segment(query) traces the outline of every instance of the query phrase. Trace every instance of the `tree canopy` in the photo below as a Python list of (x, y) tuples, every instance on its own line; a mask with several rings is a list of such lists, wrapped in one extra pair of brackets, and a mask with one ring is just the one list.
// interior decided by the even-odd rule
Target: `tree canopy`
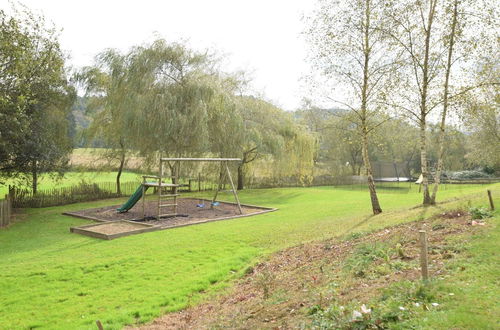
[(68, 81), (65, 66), (65, 56), (60, 48), (57, 31), (47, 23), (42, 16), (37, 16), (24, 8), (20, 11), (15, 9), (16, 17), (7, 15), (2, 9), (0, 13), (0, 127), (0, 166), (3, 174), (31, 176), (34, 191), (36, 192), (38, 172), (50, 170), (62, 170), (67, 162), (67, 157), (72, 148), (72, 142), (69, 136), (69, 124), (70, 108), (75, 98), (75, 91)]

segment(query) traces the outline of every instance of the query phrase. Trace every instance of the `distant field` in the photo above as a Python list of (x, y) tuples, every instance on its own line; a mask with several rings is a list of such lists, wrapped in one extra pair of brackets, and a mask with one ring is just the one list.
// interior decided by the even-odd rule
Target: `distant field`
[[(95, 169), (99, 167), (105, 167), (109, 168), (118, 167), (118, 159), (112, 159), (112, 160), (105, 158), (106, 149), (102, 148), (77, 148), (74, 149), (70, 158), (70, 164), (71, 166)], [(143, 161), (142, 157), (132, 156), (128, 156), (126, 162), (127, 160), (126, 168), (135, 169), (139, 169), (142, 165)]]
[[(39, 190), (66, 187), (76, 185), (82, 182), (90, 183), (97, 182), (115, 182), (116, 178), (116, 172), (100, 172), (91, 171), (87, 172), (67, 172), (63, 177), (59, 177), (47, 174), (41, 174), (39, 181)], [(140, 174), (129, 172), (123, 172), (121, 178), (122, 182), (140, 181)], [(2, 196), (8, 192), (8, 185), (14, 185), (19, 184), (13, 180), (8, 180), (4, 185), (0, 185), (0, 196)]]

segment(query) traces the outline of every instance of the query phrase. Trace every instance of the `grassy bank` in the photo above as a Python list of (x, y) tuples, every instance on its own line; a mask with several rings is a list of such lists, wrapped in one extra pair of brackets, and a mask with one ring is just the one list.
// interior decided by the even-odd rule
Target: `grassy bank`
[[(268, 253), (303, 242), (359, 232), (365, 232), (420, 218), (454, 205), (466, 203), (465, 199), (433, 208), (408, 208), (419, 203), (421, 198), (419, 194), (380, 193), (380, 199), (385, 211), (382, 215), (371, 217), (368, 194), (363, 191), (349, 191), (327, 187), (254, 190), (243, 192), (240, 197), (246, 203), (277, 207), (279, 211), (264, 215), (155, 232), (127, 237), (112, 241), (103, 241), (68, 233), (69, 226), (87, 223), (83, 220), (62, 216), (61, 212), (117, 203), (123, 200), (76, 204), (60, 207), (26, 210), (22, 220), (6, 229), (0, 230), (0, 314), (0, 328), (94, 328), (95, 319), (101, 320), (107, 329), (120, 328), (125, 324), (148, 321), (165, 312), (177, 310), (228, 285), (231, 279), (239, 277), (249, 265)], [(459, 187), (442, 192), (441, 199), (460, 198), (484, 198), (484, 187)], [(494, 194), (500, 194), (500, 185), (494, 185)]]

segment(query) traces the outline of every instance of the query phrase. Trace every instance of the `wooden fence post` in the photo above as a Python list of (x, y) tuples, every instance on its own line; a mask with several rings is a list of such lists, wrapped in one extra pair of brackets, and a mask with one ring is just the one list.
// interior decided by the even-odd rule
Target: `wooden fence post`
[(9, 224), (12, 216), (12, 201), (9, 194), (8, 196), (7, 194), (7, 199), (8, 215), (8, 222)]
[(487, 190), (488, 198), (489, 198), (490, 208), (493, 211), (495, 209), (492, 196), (491, 190)]
[(0, 201), (0, 227), (2, 227), (6, 225), (5, 217), (4, 212), (4, 201)]
[(429, 276), (428, 271), (428, 251), (427, 238), (427, 234), (425, 230), (421, 230), (419, 231), (420, 241), (421, 250), (420, 255), (420, 261), (421, 265), (422, 279), (427, 282)]

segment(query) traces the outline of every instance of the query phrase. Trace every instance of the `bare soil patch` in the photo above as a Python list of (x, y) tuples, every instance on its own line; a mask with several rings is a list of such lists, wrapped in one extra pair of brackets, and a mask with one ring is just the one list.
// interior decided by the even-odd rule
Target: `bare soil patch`
[[(224, 202), (218, 202), (220, 204), (211, 208), (210, 201), (191, 198), (179, 198), (177, 201), (177, 217), (168, 217), (162, 218), (158, 221), (156, 218), (158, 210), (158, 202), (155, 200), (145, 202), (145, 219), (143, 216), (142, 201), (140, 201), (131, 209), (127, 212), (123, 213), (119, 213), (115, 210), (122, 205), (116, 205), (65, 213), (65, 214), (88, 219), (100, 221), (111, 221), (120, 220), (139, 221), (142, 223), (154, 225), (163, 228), (170, 228), (218, 220), (222, 220), (259, 214), (272, 211), (276, 209), (255, 206), (241, 205), (243, 214), (241, 215), (236, 204)], [(205, 204), (203, 208), (197, 207), (198, 204)], [(166, 212), (166, 207), (162, 212)]]
[[(419, 279), (418, 257), (419, 253), (418, 230), (425, 229), (429, 234), (429, 270), (432, 277), (444, 276), (445, 271), (444, 262), (461, 252), (448, 240), (453, 237), (472, 233), (479, 228), (471, 225), (471, 219), (465, 212), (457, 210), (424, 220), (392, 227), (355, 239), (345, 240), (334, 239), (297, 246), (279, 252), (271, 256), (267, 260), (248, 269), (246, 276), (239, 280), (231, 290), (214, 298), (209, 301), (178, 312), (167, 314), (146, 325), (133, 329), (218, 329), (222, 328), (241, 329), (280, 329), (303, 328), (310, 324), (309, 312), (313, 306), (327, 307), (332, 300), (342, 304), (355, 300), (361, 303), (367, 302), (384, 288), (397, 281)], [(360, 278), (345, 273), (344, 264), (359, 245), (366, 244), (400, 244), (402, 253), (391, 257), (396, 262), (405, 262), (407, 267), (397, 271)], [(336, 290), (331, 290), (334, 283)]]

